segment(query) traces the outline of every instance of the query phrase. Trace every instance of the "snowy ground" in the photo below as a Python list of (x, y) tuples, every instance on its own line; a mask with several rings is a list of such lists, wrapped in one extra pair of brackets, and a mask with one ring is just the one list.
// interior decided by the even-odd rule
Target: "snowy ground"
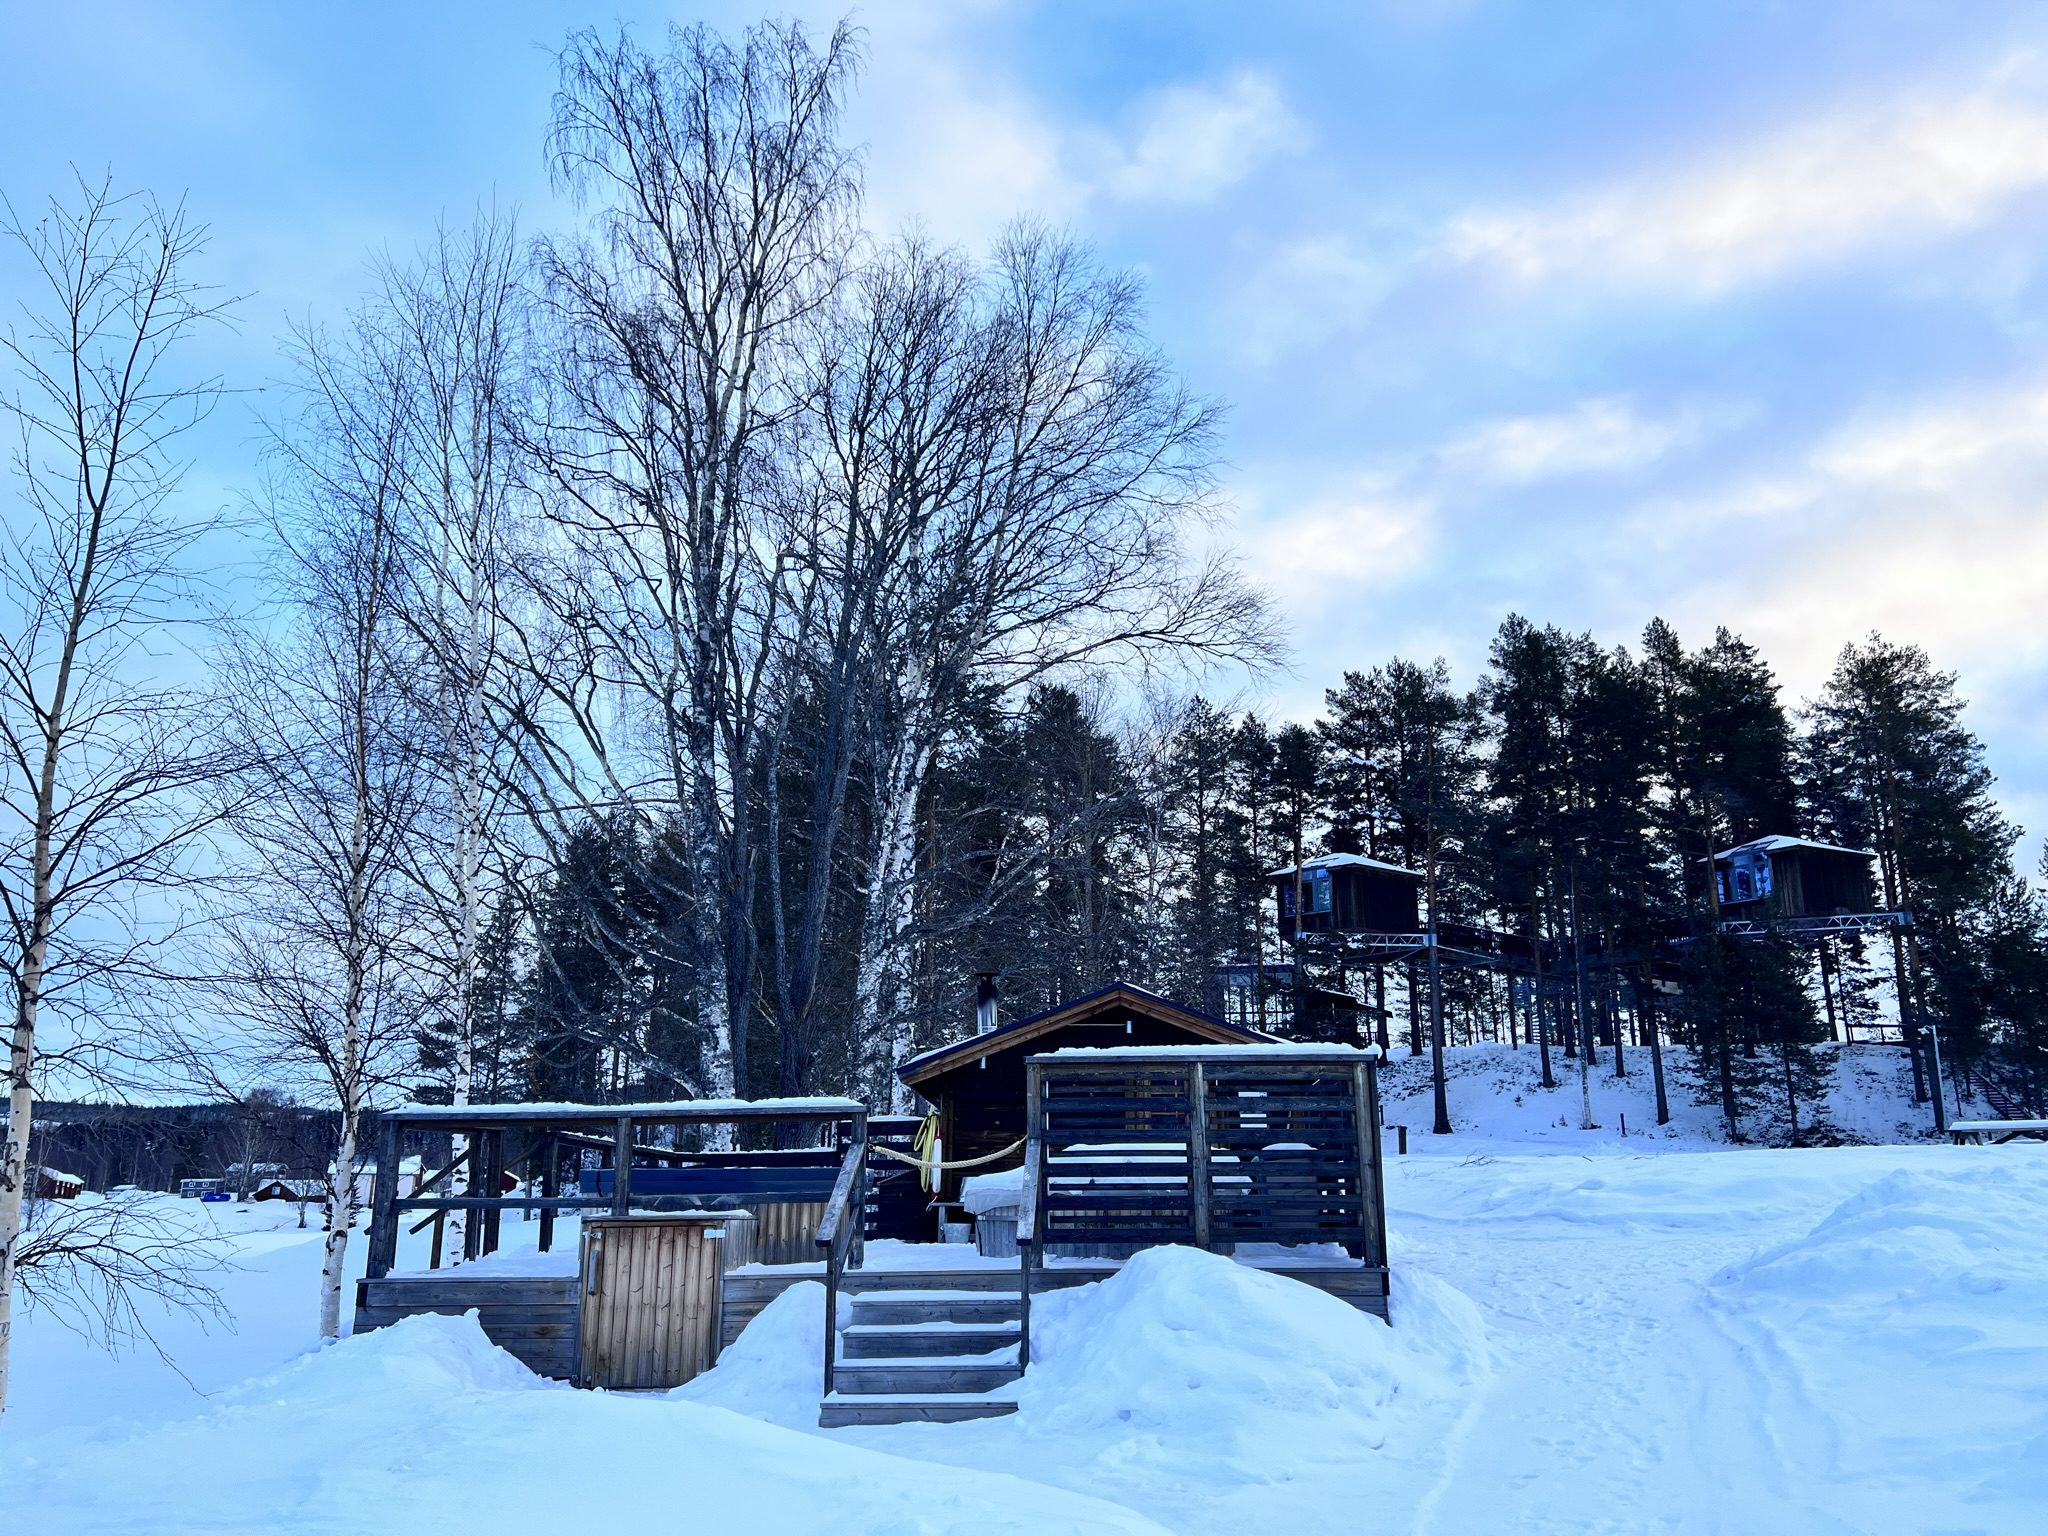
[[(1447, 1096), (1455, 1134), (1448, 1138), (1432, 1138), (1433, 1106), (1429, 1058), (1397, 1042), (1382, 1073), (1383, 1118), (1388, 1125), (1407, 1124), (1411, 1153), (1462, 1153), (1471, 1138), (1561, 1150), (1655, 1150), (1661, 1147), (1713, 1148), (1726, 1145), (1718, 1105), (1696, 1102), (1689, 1049), (1663, 1048), (1671, 1123), (1657, 1126), (1651, 1056), (1647, 1048), (1631, 1047), (1624, 1052), (1625, 1077), (1615, 1077), (1611, 1047), (1602, 1049), (1587, 1078), (1596, 1130), (1582, 1131), (1583, 1102), (1577, 1062), (1552, 1049), (1556, 1090), (1543, 1091), (1535, 1047), (1473, 1046), (1447, 1051)], [(1799, 1106), (1803, 1130), (1823, 1122), (1846, 1141), (1875, 1143), (1911, 1142), (1932, 1136), (1931, 1109), (1911, 1102), (1911, 1071), (1907, 1054), (1895, 1045), (1817, 1046), (1831, 1086), (1824, 1103)], [(1744, 1124), (1744, 1135), (1758, 1144), (1786, 1143), (1789, 1118), (1783, 1104), (1765, 1102)], [(1968, 1116), (1990, 1116), (1989, 1107), (1965, 1098)], [(1954, 1084), (1947, 1102), (1955, 1114)]]
[[(1454, 1138), (1412, 1134), (1413, 1156), (1388, 1161), (1397, 1300), (1392, 1331), (1306, 1288), (1187, 1250), (1154, 1251), (1106, 1283), (1047, 1296), (1035, 1310), (1035, 1361), (1012, 1419), (817, 1431), (818, 1294), (801, 1286), (768, 1309), (712, 1373), (664, 1398), (578, 1393), (533, 1379), (462, 1319), (426, 1320), (309, 1354), (318, 1234), (292, 1231), (290, 1209), (205, 1208), (233, 1230), (235, 1335), (170, 1327), (164, 1345), (185, 1377), (145, 1355), (111, 1362), (35, 1317), (19, 1330), (16, 1396), (0, 1435), (0, 1530), (125, 1531), (568, 1531), (625, 1515), (767, 1532), (1154, 1531), (1254, 1533), (1345, 1526), (1401, 1532), (2041, 1532), (2048, 1521), (2048, 1147), (1860, 1146), (1813, 1150), (1711, 1149), (1706, 1117), (1662, 1138), (1577, 1131), (1576, 1089), (1486, 1091), (1501, 1063), (1462, 1056)], [(1873, 1092), (1866, 1124), (1907, 1112)]]

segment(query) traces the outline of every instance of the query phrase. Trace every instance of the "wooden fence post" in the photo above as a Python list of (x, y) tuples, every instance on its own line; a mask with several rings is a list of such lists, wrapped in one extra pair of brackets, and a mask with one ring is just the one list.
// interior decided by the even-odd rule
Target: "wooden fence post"
[[(554, 1133), (543, 1133), (540, 1144), (538, 1176), (536, 1181), (539, 1192), (544, 1201), (552, 1200), (558, 1192), (559, 1166), (559, 1149)], [(543, 1204), (540, 1209), (540, 1225), (537, 1242), (538, 1252), (550, 1252), (554, 1235), (555, 1207), (551, 1204)]]
[[(481, 1192), (494, 1201), (501, 1201), (503, 1196), (502, 1185), (506, 1162), (504, 1154), (506, 1132), (501, 1128), (483, 1133), (486, 1150)], [(480, 1257), (496, 1252), (500, 1244), (502, 1206), (495, 1203), (483, 1210), (481, 1223)]]
[(1359, 1160), (1362, 1255), (1366, 1263), (1383, 1266), (1387, 1263), (1383, 1174), (1383, 1154), (1379, 1121), (1376, 1062), (1362, 1061), (1353, 1066), (1355, 1111)]
[(398, 1122), (386, 1116), (379, 1119), (376, 1183), (373, 1190), (370, 1236), (366, 1258), (365, 1276), (369, 1279), (383, 1278), (395, 1265), (398, 1214), (396, 1207), (398, 1196), (400, 1130)]
[(1188, 1149), (1190, 1186), (1195, 1246), (1207, 1251), (1211, 1246), (1210, 1172), (1206, 1109), (1206, 1077), (1202, 1062), (1190, 1062), (1188, 1079), (1189, 1123)]
[(613, 1217), (623, 1217), (629, 1214), (630, 1178), (632, 1160), (631, 1117), (620, 1116), (615, 1123)]

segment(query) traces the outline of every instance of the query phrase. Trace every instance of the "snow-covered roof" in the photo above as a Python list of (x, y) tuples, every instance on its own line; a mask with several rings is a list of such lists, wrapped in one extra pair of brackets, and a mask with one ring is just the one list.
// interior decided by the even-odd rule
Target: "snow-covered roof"
[(1730, 858), (1737, 854), (1748, 852), (1768, 853), (1796, 849), (1848, 854), (1866, 858), (1876, 857), (1872, 850), (1845, 847), (1794, 836), (1768, 835), (1713, 855), (1716, 862)]
[(1350, 1062), (1382, 1059), (1383, 1053), (1377, 1045), (1359, 1047), (1337, 1044), (1275, 1041), (1251, 1045), (1067, 1047), (1042, 1055), (1035, 1060), (1103, 1062), (1197, 1058), (1206, 1059), (1261, 1056), (1284, 1057), (1290, 1061)]
[(897, 1065), (898, 1079), (912, 1086), (944, 1064), (968, 1062), (1022, 1044), (1052, 1028), (1082, 1021), (1092, 1008), (1121, 1000), (1157, 1020), (1178, 1024), (1192, 1034), (1207, 1035), (1223, 1043), (1263, 1043), (1271, 1038), (1262, 1032), (1206, 1014), (1143, 987), (1120, 981), (1038, 1013), (1004, 1023), (990, 1031), (970, 1035), (925, 1051)]
[(821, 1117), (865, 1111), (866, 1106), (855, 1099), (831, 1096), (754, 1099), (714, 1099), (599, 1105), (563, 1101), (501, 1104), (470, 1104), (459, 1109), (438, 1105), (405, 1105), (384, 1112), (384, 1118), (402, 1121), (436, 1121), (458, 1124), (466, 1121), (608, 1119), (627, 1117), (638, 1120), (734, 1117), (763, 1118), (780, 1115)]
[[(1303, 860), (1299, 868), (1304, 872), (1317, 869), (1356, 868), (1368, 868), (1401, 875), (1420, 880), (1424, 878), (1421, 872), (1388, 862), (1353, 853), (1334, 853)], [(1295, 865), (1268, 871), (1267, 879), (1284, 878), (1296, 874)]]

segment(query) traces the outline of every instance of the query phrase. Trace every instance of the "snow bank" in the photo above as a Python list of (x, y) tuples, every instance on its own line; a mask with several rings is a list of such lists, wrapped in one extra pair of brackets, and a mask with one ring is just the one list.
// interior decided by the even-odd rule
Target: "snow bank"
[(1806, 1235), (1723, 1269), (1711, 1281), (1709, 1305), (1721, 1326), (1787, 1375), (1798, 1431), (1782, 1437), (1782, 1447), (1836, 1487), (1847, 1513), (1868, 1529), (2040, 1530), (2048, 1500), (2048, 1149), (1968, 1148), (1936, 1169), (1894, 1171), (1845, 1200)]
[(672, 1391), (673, 1398), (707, 1404), (793, 1428), (810, 1429), (817, 1427), (821, 1391), (824, 1329), (824, 1285), (805, 1280), (787, 1288), (751, 1319), (733, 1344), (723, 1350), (715, 1367)]
[(437, 1280), (451, 1280), (524, 1277), (557, 1278), (578, 1275), (580, 1266), (579, 1228), (572, 1223), (557, 1225), (553, 1246), (544, 1252), (535, 1247), (505, 1247), (496, 1252), (459, 1264), (445, 1265), (441, 1268), (392, 1271), (399, 1278), (421, 1278), (429, 1276)]
[[(1389, 1208), (1398, 1221), (1418, 1216), (1476, 1224), (1509, 1223), (1595, 1227), (1607, 1235), (1689, 1231), (1710, 1234), (1744, 1227), (1765, 1216), (1786, 1217), (1807, 1225), (1896, 1163), (1898, 1154), (1887, 1147), (1826, 1149), (1755, 1149), (1734, 1153), (1597, 1154), (1580, 1157), (1475, 1157), (1456, 1165), (1443, 1158), (1390, 1160), (1387, 1173)], [(1951, 1149), (1928, 1147), (1919, 1154), (1931, 1161), (1943, 1158)]]
[(1416, 1277), (1401, 1301), (1398, 1330), (1311, 1286), (1194, 1249), (1164, 1246), (1142, 1252), (1100, 1284), (1055, 1291), (1033, 1300), (1033, 1367), (1014, 1390), (1026, 1426), (1035, 1431), (1079, 1435), (1146, 1433), (1171, 1438), (1178, 1447), (1234, 1455), (1269, 1450), (1274, 1419), (1337, 1415), (1374, 1445), (1383, 1436), (1385, 1411), (1400, 1391), (1440, 1391), (1484, 1369), (1484, 1328), (1469, 1300), (1428, 1277)]
[(209, 1413), (130, 1436), (49, 1436), (0, 1449), (0, 1529), (63, 1531), (69, 1536), (134, 1531), (283, 1532), (566, 1532), (620, 1524), (782, 1532), (837, 1530), (923, 1536), (968, 1530), (1002, 1536), (1054, 1531), (1116, 1536), (1159, 1536), (1162, 1527), (1126, 1509), (997, 1473), (973, 1479), (936, 1478), (930, 1466), (782, 1429), (699, 1403), (650, 1396), (577, 1392), (536, 1378), (486, 1341), (473, 1318), (419, 1318), (332, 1347), (238, 1391)]

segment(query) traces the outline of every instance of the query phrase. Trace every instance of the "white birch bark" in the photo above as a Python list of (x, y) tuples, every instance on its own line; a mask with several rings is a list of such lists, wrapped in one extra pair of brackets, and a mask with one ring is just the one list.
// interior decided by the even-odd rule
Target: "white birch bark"
[(220, 313), (181, 270), (203, 249), (204, 235), (177, 209), (115, 196), (109, 185), (80, 182), (71, 204), (53, 200), (32, 225), (0, 205), (0, 234), (26, 258), (22, 327), (0, 329), (0, 411), (14, 440), (0, 563), (0, 913), (11, 983), (6, 1130), (0, 1145), (0, 1414), (8, 1403), (14, 1296), (22, 1260), (39, 1031), (58, 1017), (44, 1005), (61, 993), (75, 1000), (68, 1017), (95, 1019), (101, 982), (154, 976), (149, 931), (135, 914), (192, 879), (181, 852), (208, 823), (192, 792), (218, 767), (205, 746), (200, 701), (157, 682), (166, 658), (137, 639), (180, 611), (189, 590), (183, 559), (205, 526), (178, 516), (175, 440), (211, 408), (214, 386), (180, 384), (165, 361), (191, 327)]
[(868, 1063), (866, 1088), (872, 1103), (888, 1105), (891, 1113), (908, 1113), (914, 1103), (910, 1090), (896, 1079), (894, 1068), (913, 1053), (908, 1021), (901, 1007), (909, 978), (907, 940), (915, 915), (916, 816), (936, 749), (931, 736), (932, 712), (926, 705), (926, 672), (914, 669), (906, 691), (914, 701), (879, 778), (874, 837), (856, 977), (856, 1038)]
[(0, 1148), (0, 1416), (5, 1414), (10, 1379), (11, 1335), (16, 1273), (28, 1177), (28, 1154), (34, 1104), (33, 1079), (35, 1032), (49, 943), (51, 805), (54, 798), (57, 738), (52, 735), (40, 775), (33, 860), (33, 924), (17, 987), (15, 1021), (11, 1033), (9, 1063), (9, 1115), (4, 1146)]

